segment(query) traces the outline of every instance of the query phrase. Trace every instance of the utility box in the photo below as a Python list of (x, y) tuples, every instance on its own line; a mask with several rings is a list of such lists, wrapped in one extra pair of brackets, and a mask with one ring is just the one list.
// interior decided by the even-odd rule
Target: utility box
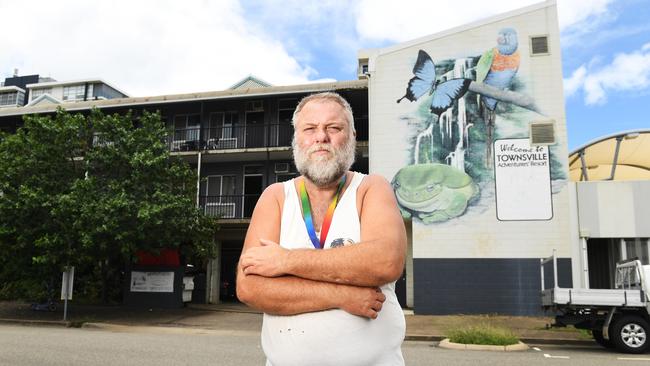
[(156, 255), (145, 252), (137, 252), (138, 261), (128, 270), (124, 292), (124, 305), (147, 308), (182, 308), (184, 304), (184, 291), (187, 285), (193, 287), (193, 281), (189, 281), (186, 286), (184, 267), (180, 265), (179, 251), (175, 249), (163, 249)]
[(182, 299), (183, 303), (192, 301), (192, 293), (194, 289), (195, 285), (194, 284), (194, 277), (192, 276), (184, 276), (183, 279), (183, 284)]

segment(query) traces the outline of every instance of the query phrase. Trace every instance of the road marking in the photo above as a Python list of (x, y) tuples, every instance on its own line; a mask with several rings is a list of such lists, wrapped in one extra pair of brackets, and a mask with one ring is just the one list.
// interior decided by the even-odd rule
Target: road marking
[(544, 354), (544, 357), (547, 358), (565, 359), (569, 359), (571, 357), (567, 356), (553, 356), (549, 354)]
[(650, 361), (650, 358), (629, 358), (619, 357), (618, 360), (635, 361)]
[(533, 347), (532, 349), (536, 351), (541, 351), (541, 349), (537, 347)]

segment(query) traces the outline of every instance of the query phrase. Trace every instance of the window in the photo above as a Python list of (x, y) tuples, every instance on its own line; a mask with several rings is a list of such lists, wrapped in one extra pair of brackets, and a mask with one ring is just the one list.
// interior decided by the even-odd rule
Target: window
[(84, 85), (78, 85), (74, 86), (67, 86), (63, 88), (63, 100), (66, 101), (83, 100), (85, 91)]
[(187, 115), (178, 115), (174, 116), (174, 140), (179, 141), (181, 140), (186, 141), (195, 141), (199, 140), (200, 120), (200, 114), (189, 114)]
[(281, 124), (285, 123), (290, 124), (293, 117), (294, 112), (298, 102), (297, 99), (280, 99), (278, 102), (278, 122)]
[(206, 215), (213, 216), (217, 216), (223, 218), (235, 218), (237, 197), (233, 196), (235, 192), (235, 175), (215, 175), (213, 176), (208, 176), (201, 183), (200, 191), (203, 197), (201, 202), (204, 202), (204, 211)]
[(645, 238), (633, 238), (629, 239), (623, 239), (625, 244), (626, 255), (626, 259), (636, 258), (640, 260), (644, 266), (645, 265), (650, 264), (649, 260), (648, 249), (648, 240)]
[(293, 134), (292, 121), (293, 115), (298, 103), (298, 99), (292, 98), (294, 99), (280, 99), (278, 102), (278, 124), (270, 127), (272, 127), (270, 139), (271, 144), (275, 146), (290, 146)]
[(209, 129), (206, 135), (209, 139), (217, 139), (222, 138), (224, 139), (233, 137), (233, 125), (237, 125), (239, 118), (238, 112), (232, 111), (228, 112), (217, 112), (210, 115), (209, 125)]
[(32, 101), (44, 94), (50, 94), (50, 96), (52, 92), (52, 88), (42, 88), (38, 89), (31, 89), (30, 94), (30, 101)]
[(0, 93), (0, 105), (5, 106), (12, 105), (16, 105), (17, 99), (17, 92), (10, 92), (6, 93)]
[(202, 195), (212, 197), (232, 195), (236, 194), (235, 193), (235, 175), (215, 175), (213, 176), (209, 176), (200, 184), (202, 185), (201, 190)]

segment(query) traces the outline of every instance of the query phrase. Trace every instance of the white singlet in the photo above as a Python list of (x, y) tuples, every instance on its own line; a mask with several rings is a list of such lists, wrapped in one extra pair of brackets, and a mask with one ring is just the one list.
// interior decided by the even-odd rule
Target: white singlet
[[(339, 309), (308, 313), (291, 316), (279, 316), (264, 314), (261, 340), (263, 349), (267, 358), (266, 366), (288, 366), (295, 365), (326, 366), (330, 365), (343, 366), (383, 366), (404, 365), (401, 348), (405, 333), (405, 321), (403, 313), (395, 295), (393, 282), (380, 287), (386, 298), (376, 320), (353, 315)], [(360, 223), (357, 208), (357, 189), (365, 175), (355, 172), (352, 181), (340, 199), (334, 214), (324, 249), (360, 242)], [(282, 209), (280, 245), (288, 249), (313, 248), (306, 229), (293, 179), (283, 183), (284, 187), (285, 201)]]

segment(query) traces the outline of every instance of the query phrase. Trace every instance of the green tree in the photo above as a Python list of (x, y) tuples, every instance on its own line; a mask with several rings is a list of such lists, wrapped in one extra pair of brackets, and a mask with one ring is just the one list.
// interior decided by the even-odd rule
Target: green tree
[(56, 272), (68, 263), (73, 264), (82, 257), (70, 255), (77, 251), (79, 243), (75, 232), (71, 229), (74, 218), (63, 214), (60, 208), (66, 204), (75, 181), (84, 178), (83, 162), (77, 156), (84, 147), (84, 141), (78, 137), (85, 129), (86, 122), (83, 116), (66, 114), (59, 110), (54, 118), (26, 117), (24, 127), (18, 130), (16, 134), (3, 136), (0, 146), (0, 219), (0, 273), (3, 292), (23, 294), (27, 296), (34, 296), (34, 291), (42, 290), (42, 282), (50, 280)]
[[(102, 285), (101, 298), (109, 301), (111, 288), (121, 290), (118, 275), (133, 259), (137, 250), (155, 252), (163, 248), (180, 248), (186, 256), (211, 257), (214, 253), (213, 235), (216, 228), (215, 219), (204, 216), (196, 207), (196, 176), (188, 164), (170, 155), (166, 143), (167, 133), (159, 115), (145, 112), (136, 119), (131, 115), (105, 115), (94, 109), (89, 116), (71, 115), (61, 110), (53, 117), (27, 117), (23, 128), (16, 135), (8, 136), (0, 144), (0, 157), (7, 155), (8, 159), (0, 163), (0, 170), (17, 173), (3, 174), (0, 185), (4, 194), (0, 201), (0, 242), (8, 251), (32, 249), (31, 261), (57, 271), (66, 265), (74, 265), (87, 271), (98, 271)], [(42, 218), (34, 223), (34, 217)]]

